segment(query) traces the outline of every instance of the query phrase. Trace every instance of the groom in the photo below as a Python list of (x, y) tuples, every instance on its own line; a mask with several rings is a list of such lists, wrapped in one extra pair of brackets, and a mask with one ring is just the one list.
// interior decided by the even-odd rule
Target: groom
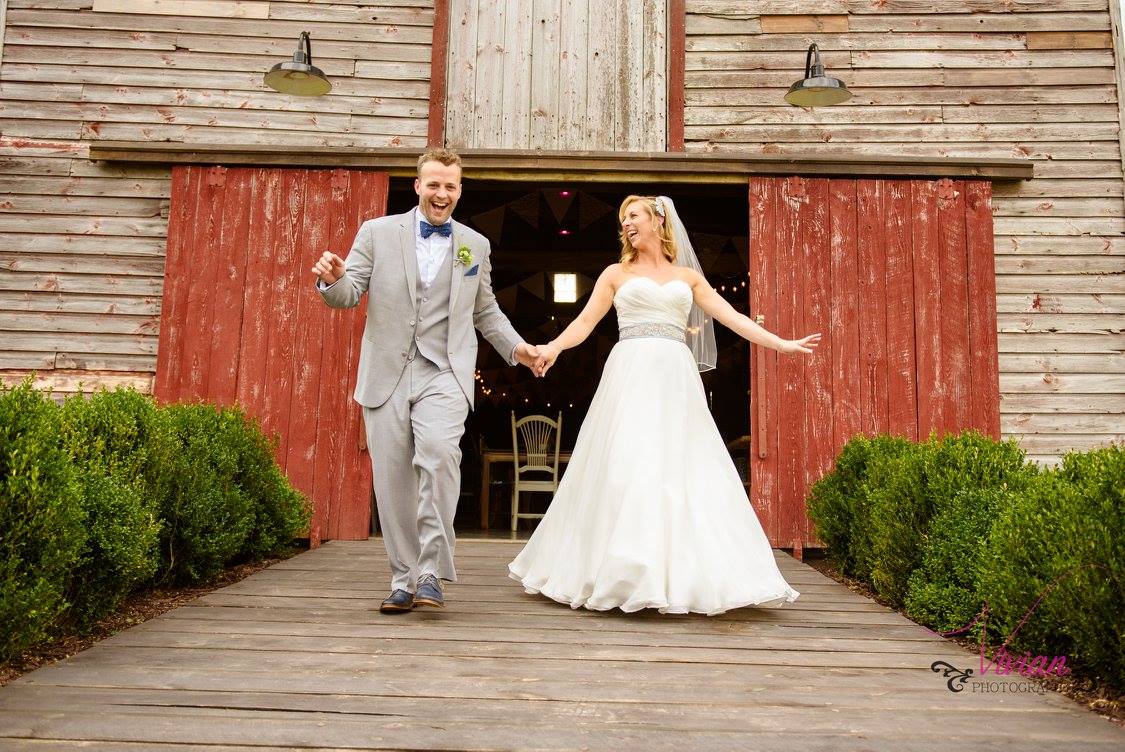
[(420, 156), (415, 184), (419, 205), (404, 214), (369, 220), (360, 227), (346, 260), (326, 251), (314, 265), (318, 289), (329, 307), (355, 307), (364, 291), (368, 292), (366, 324), (361, 344), (355, 400), (362, 405), (379, 519), (392, 570), (391, 593), (381, 604), (382, 613), (406, 612), (417, 606), (444, 606), (441, 580), (455, 581), (453, 521), (460, 492), (460, 441), (473, 399), (477, 342), (474, 326), (509, 363), (533, 367), (539, 353), (520, 338), (499, 308), (491, 286), (488, 239), (450, 218), (462, 191), (460, 156), (445, 149), (431, 149)]

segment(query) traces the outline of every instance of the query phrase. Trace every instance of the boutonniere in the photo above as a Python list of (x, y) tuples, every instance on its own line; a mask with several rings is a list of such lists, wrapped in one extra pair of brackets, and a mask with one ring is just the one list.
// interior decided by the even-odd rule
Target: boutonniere
[(456, 257), (458, 262), (467, 266), (473, 262), (473, 256), (471, 250), (467, 245), (461, 245), (457, 250)]

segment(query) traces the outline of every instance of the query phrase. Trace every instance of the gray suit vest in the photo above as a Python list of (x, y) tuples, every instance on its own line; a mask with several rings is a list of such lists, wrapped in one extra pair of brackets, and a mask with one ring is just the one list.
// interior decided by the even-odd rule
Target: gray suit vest
[(448, 353), (449, 309), (450, 305), (452, 254), (448, 254), (444, 259), (430, 286), (426, 289), (419, 275), (416, 287), (416, 293), (418, 317), (415, 325), (413, 345), (411, 355), (420, 354), (443, 370), (450, 368)]

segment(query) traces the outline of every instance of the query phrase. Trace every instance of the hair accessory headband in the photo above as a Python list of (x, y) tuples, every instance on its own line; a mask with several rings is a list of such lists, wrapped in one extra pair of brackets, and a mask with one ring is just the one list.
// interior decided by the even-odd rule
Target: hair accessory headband
[(662, 201), (660, 197), (656, 197), (654, 201), (655, 205), (656, 212), (662, 219), (665, 218), (665, 209), (663, 205)]

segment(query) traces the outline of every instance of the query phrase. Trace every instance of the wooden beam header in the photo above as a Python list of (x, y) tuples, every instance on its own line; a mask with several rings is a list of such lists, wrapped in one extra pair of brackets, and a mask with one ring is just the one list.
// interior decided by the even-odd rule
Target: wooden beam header
[[(466, 149), (461, 152), (466, 179), (519, 181), (676, 182), (741, 183), (753, 175), (767, 175), (976, 178), (994, 180), (1025, 180), (1034, 177), (1032, 160), (1009, 158), (927, 158), (838, 154), (803, 157), (728, 153), (555, 152)], [(98, 161), (306, 167), (311, 168), (365, 168), (383, 170), (396, 177), (414, 177), (418, 151), (396, 148), (328, 147), (282, 147), (270, 145), (220, 145), (173, 143), (90, 141), (90, 159)]]

